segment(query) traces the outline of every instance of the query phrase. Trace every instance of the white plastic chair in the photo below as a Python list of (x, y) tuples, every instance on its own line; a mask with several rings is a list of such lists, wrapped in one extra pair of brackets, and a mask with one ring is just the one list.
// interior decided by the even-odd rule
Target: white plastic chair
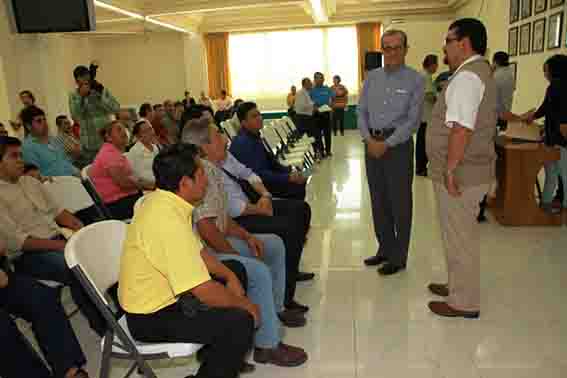
[(74, 234), (67, 244), (65, 250), (65, 257), (67, 264), (79, 281), (108, 323), (108, 331), (102, 342), (102, 356), (100, 378), (109, 378), (111, 358), (125, 359), (134, 361), (125, 377), (129, 377), (137, 367), (146, 377), (157, 378), (153, 370), (145, 361), (156, 359), (165, 359), (190, 356), (198, 351), (203, 345), (188, 343), (142, 343), (134, 340), (128, 328), (125, 315), (116, 320), (116, 313), (104, 294), (118, 282), (122, 247), (126, 234), (127, 224), (114, 220), (110, 220), (89, 225)]
[(82, 184), (79, 178), (72, 176), (57, 176), (59, 177), (54, 177), (52, 182), (49, 181), (43, 184), (57, 205), (73, 213), (87, 208), (95, 204)]

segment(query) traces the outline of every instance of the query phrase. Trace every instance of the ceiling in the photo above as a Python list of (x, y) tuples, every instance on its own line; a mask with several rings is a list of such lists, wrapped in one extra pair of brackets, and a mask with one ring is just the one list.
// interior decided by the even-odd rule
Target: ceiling
[(180, 31), (207, 33), (214, 32), (230, 32), (307, 27), (317, 25), (343, 25), (361, 22), (380, 21), (385, 25), (417, 19), (422, 20), (430, 20), (453, 17), (455, 10), (470, 0), (101, 0), (96, 3), (97, 32), (134, 32), (171, 30), (168, 26), (178, 27)]

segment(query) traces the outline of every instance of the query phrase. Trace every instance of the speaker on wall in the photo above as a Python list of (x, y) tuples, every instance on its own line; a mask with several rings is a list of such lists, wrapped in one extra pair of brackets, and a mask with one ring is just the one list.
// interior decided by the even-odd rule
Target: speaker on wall
[(365, 70), (368, 71), (375, 69), (380, 68), (383, 66), (383, 60), (382, 53), (380, 52), (367, 52), (365, 56)]

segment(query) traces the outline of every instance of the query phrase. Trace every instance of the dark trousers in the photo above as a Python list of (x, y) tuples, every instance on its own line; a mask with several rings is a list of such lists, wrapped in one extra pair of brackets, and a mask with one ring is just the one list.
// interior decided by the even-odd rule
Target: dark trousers
[(134, 206), (137, 200), (143, 196), (142, 192), (122, 198), (120, 200), (106, 204), (105, 204), (108, 209), (112, 215), (113, 219), (120, 220), (127, 220), (133, 217), (134, 210)]
[[(63, 377), (68, 370), (74, 367), (82, 367), (86, 362), (84, 354), (62, 307), (58, 295), (60, 291), (48, 287), (25, 276), (10, 273), (8, 286), (0, 290), (0, 354), (2, 362), (0, 364), (0, 377), (9, 378), (32, 377), (36, 378), (51, 377)], [(31, 323), (32, 329), (42, 352), (54, 375), (52, 375), (30, 344), (20, 332), (9, 314), (26, 320)]]
[(26, 252), (14, 261), (14, 266), (17, 273), (29, 276), (39, 280), (46, 280), (58, 282), (70, 287), (72, 297), (74, 301), (88, 321), (91, 328), (100, 336), (104, 336), (107, 327), (106, 322), (79, 282), (67, 266), (62, 251), (39, 251), (37, 252)]
[(371, 158), (366, 153), (366, 169), (371, 199), (375, 233), (379, 244), (379, 249), (377, 253), (382, 255), (392, 264), (398, 266), (405, 266), (407, 262), (411, 233), (413, 206), (412, 192), (413, 174), (413, 139), (389, 149), (380, 159)]
[(344, 135), (344, 127), (345, 109), (343, 108), (337, 108), (333, 110), (332, 119), (334, 136), (337, 136), (338, 131), (340, 130), (341, 135)]
[(284, 184), (280, 183), (278, 184), (267, 182), (265, 180), (264, 184), (273, 196), (277, 198), (290, 199), (304, 201), (306, 196), (306, 184), (297, 184), (289, 182)]
[[(196, 378), (236, 378), (247, 353), (253, 345), (254, 319), (247, 311), (235, 308), (210, 308), (198, 311), (192, 317), (188, 317), (182, 310), (178, 302), (152, 314), (126, 314), (128, 326), (134, 338), (142, 342), (180, 342), (206, 344), (206, 353), (202, 354), (203, 358)], [(222, 262), (235, 273), (245, 287), (247, 286), (246, 271), (240, 262), (232, 260)]]
[(296, 114), (295, 117), (295, 121), (297, 129), (301, 134), (301, 135), (306, 134), (312, 136), (313, 133), (312, 130), (314, 127), (314, 121), (312, 116), (301, 114)]
[(416, 140), (415, 159), (415, 165), (417, 173), (427, 173), (428, 158), (426, 152), (426, 137), (427, 123), (422, 122), (419, 127)]
[(272, 202), (274, 213), (273, 217), (256, 215), (239, 217), (234, 220), (250, 233), (266, 234), (266, 233), (278, 235), (283, 241), (286, 248), (286, 277), (285, 304), (290, 303), (293, 299), (295, 295), (296, 285), (296, 277), (299, 270), (299, 265), (311, 218), (311, 210), (308, 204), (304, 201), (290, 200), (275, 200)]
[(322, 152), (326, 155), (331, 155), (332, 144), (331, 121), (331, 112), (324, 112), (322, 113), (316, 113), (314, 117), (315, 117), (315, 121), (319, 129), (321, 134), (324, 138), (324, 149)]

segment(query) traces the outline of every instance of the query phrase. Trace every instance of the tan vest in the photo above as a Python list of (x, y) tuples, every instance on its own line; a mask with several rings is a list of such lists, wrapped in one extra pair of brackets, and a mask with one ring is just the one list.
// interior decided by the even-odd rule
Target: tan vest
[[(461, 186), (467, 187), (490, 183), (494, 177), (496, 155), (494, 147), (494, 140), (496, 133), (497, 109), (496, 88), (488, 61), (484, 59), (478, 59), (463, 65), (458, 72), (467, 71), (475, 73), (485, 85), (484, 95), (480, 104), (475, 125), (470, 142), (466, 149), (464, 158), (455, 171), (456, 178)], [(428, 127), (426, 139), (427, 154), (430, 161), (429, 174), (433, 181), (443, 182), (444, 175), (447, 171), (447, 162), (450, 128), (446, 126), (445, 119), (447, 110), (446, 97), (447, 86), (439, 97), (433, 109), (431, 123)]]

